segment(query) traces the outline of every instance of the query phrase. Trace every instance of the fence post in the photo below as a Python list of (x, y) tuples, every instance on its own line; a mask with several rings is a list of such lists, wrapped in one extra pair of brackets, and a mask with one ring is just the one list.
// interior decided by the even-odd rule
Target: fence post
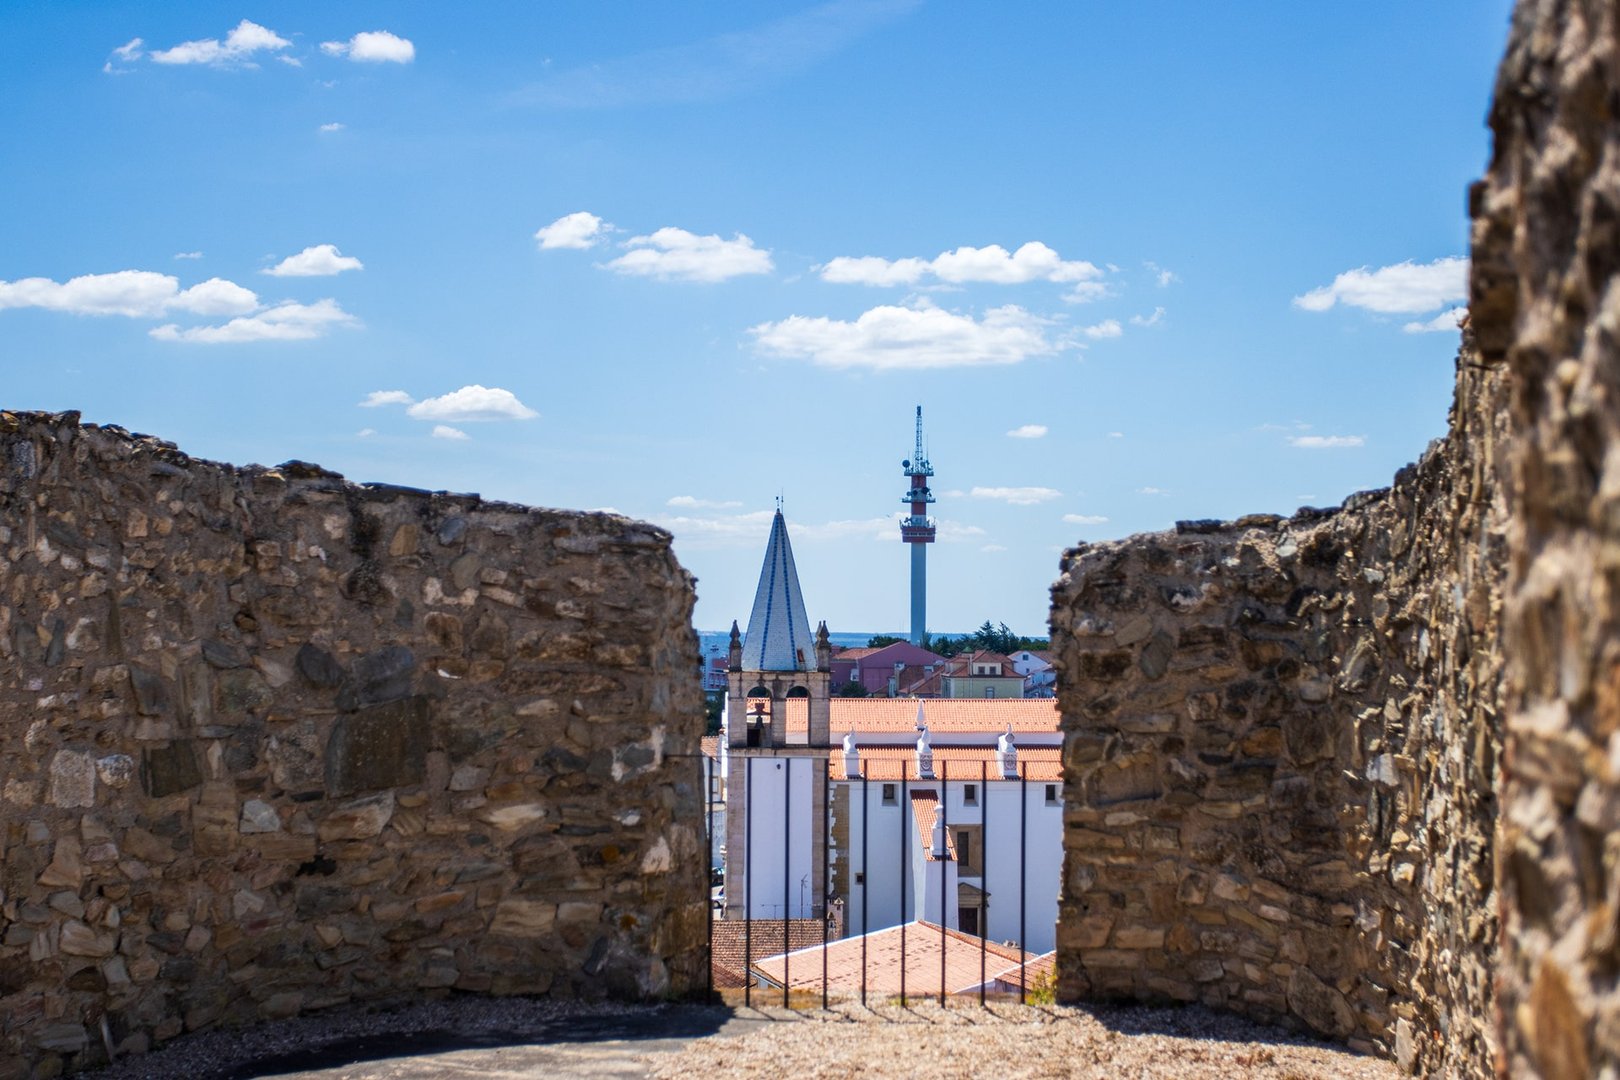
[(862, 803), (861, 810), (862, 868), (861, 872), (862, 890), (861, 920), (862, 924), (861, 951), (861, 977), (860, 998), (863, 1009), (867, 1006), (867, 936), (869, 932), (869, 892), (870, 888), (869, 865), (868, 824), (870, 807), (869, 794), (868, 762), (861, 760), (861, 787)]
[(948, 913), (947, 898), (948, 869), (950, 844), (947, 801), (948, 781), (948, 762), (942, 759), (940, 769), (939, 812), (941, 816), (942, 835), (945, 840), (945, 848), (939, 861), (939, 870), (941, 878), (940, 900), (941, 926), (940, 944), (941, 948), (939, 1003), (942, 1009), (945, 1005), (946, 993), (946, 951), (948, 947), (947, 929), (946, 925)]
[(752, 912), (751, 895), (752, 859), (751, 826), (755, 799), (751, 781), (754, 758), (750, 756), (745, 758), (745, 797), (747, 809), (745, 815), (744, 873), (745, 911), (745, 1007), (751, 1007), (751, 930)]
[(783, 917), (783, 1008), (790, 1008), (789, 981), (791, 909), (789, 903), (791, 892), (791, 774), (794, 757), (788, 756), (781, 761), (784, 773), (783, 838), (783, 883), (784, 887), (782, 911)]
[(823, 805), (823, 837), (822, 850), (823, 854), (822, 903), (823, 944), (822, 959), (822, 1010), (828, 1010), (828, 948), (830, 906), (827, 898), (830, 894), (830, 859), (832, 812), (830, 797), (830, 777), (832, 762), (830, 756), (823, 777), (822, 793)]
[(1019, 877), (1020, 927), (1019, 943), (1020, 961), (1020, 1004), (1026, 1004), (1027, 960), (1027, 914), (1026, 891), (1027, 847), (1027, 787), (1026, 762), (1019, 762), (1019, 773), (1021, 809), (1020, 820), (1020, 873)]
[(906, 1005), (906, 937), (909, 861), (909, 835), (910, 826), (908, 776), (906, 766), (902, 760), (899, 807), (901, 850), (900, 931), (900, 1004), (903, 1009)]

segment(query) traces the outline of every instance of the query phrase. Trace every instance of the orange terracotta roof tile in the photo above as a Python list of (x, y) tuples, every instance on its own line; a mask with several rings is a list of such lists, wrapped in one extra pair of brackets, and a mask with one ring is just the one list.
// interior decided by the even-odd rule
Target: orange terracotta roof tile
[[(1059, 715), (1056, 698), (1025, 699), (944, 698), (923, 700), (924, 716), (930, 730), (936, 735), (948, 732), (1001, 732), (1011, 723), (1014, 732), (1057, 732)], [(835, 698), (830, 700), (832, 729), (836, 741), (847, 731), (878, 733), (915, 730), (918, 698)]]
[[(940, 993), (941, 953), (945, 959), (945, 991), (954, 994), (974, 988), (1010, 963), (1016, 966), (1028, 953), (927, 922), (918, 921), (865, 934), (865, 981), (868, 994), (886, 997), (900, 993), (902, 962), (907, 996), (924, 997)], [(862, 982), (862, 936), (854, 936), (830, 943), (825, 950), (828, 989), (843, 996), (859, 994)], [(787, 957), (787, 975), (791, 989), (819, 992), (822, 986), (823, 950), (819, 943)], [(783, 981), (784, 957), (774, 956), (756, 962), (752, 969), (779, 987)]]
[[(932, 749), (934, 774), (953, 781), (973, 781), (982, 778), (992, 781), (1001, 779), (993, 747), (943, 747), (936, 745)], [(918, 780), (914, 747), (860, 747), (859, 756), (865, 777), (872, 781)], [(1021, 776), (1033, 782), (1062, 781), (1061, 749), (1057, 747), (1026, 747), (1017, 750)], [(843, 754), (835, 750), (831, 757), (831, 778), (836, 781), (850, 778), (845, 771)]]
[[(939, 861), (933, 850), (933, 829), (938, 806), (938, 798), (933, 791), (913, 791), (909, 793), (912, 810), (912, 815), (919, 838), (918, 842), (925, 861)], [(947, 850), (944, 861), (957, 861), (957, 854), (954, 837), (947, 829), (945, 838)]]
[(700, 741), (701, 753), (706, 757), (718, 760), (720, 741), (720, 736), (703, 736)]
[[(751, 930), (745, 928), (744, 919), (717, 919), (712, 924), (713, 942), (710, 956), (716, 988), (740, 988), (745, 984), (748, 965), (744, 944), (750, 945), (753, 959), (782, 954), (784, 942), (783, 919), (755, 919), (751, 921)], [(789, 952), (820, 945), (823, 940), (823, 922), (818, 919), (788, 919), (786, 944)]]

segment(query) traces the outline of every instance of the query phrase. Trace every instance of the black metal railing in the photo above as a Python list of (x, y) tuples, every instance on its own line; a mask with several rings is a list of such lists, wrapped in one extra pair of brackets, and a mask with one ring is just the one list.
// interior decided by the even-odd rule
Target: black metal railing
[[(1009, 833), (1012, 827), (991, 816), (992, 785), (1016, 785), (1019, 810), (1016, 823), (1018, 932), (1015, 962), (998, 947), (998, 972), (1017, 964), (1017, 1001), (1029, 1000), (1028, 899), (1029, 818), (1027, 762), (1019, 761), (1016, 776), (992, 779), (988, 762), (980, 759), (970, 775), (949, 775), (951, 762), (942, 762), (932, 776), (914, 775), (909, 761), (861, 761), (859, 774), (836, 780), (846, 788), (842, 895), (833, 895), (834, 763), (802, 755), (748, 755), (733, 756), (724, 803), (727, 813), (740, 808), (742, 851), (724, 851), (723, 903), (710, 903), (709, 941), (711, 956), (708, 989), (713, 998), (717, 922), (725, 922), (727, 940), (735, 942), (734, 924), (741, 922), (743, 1003), (752, 1007), (755, 984), (776, 982), (776, 972), (763, 973), (756, 969), (756, 945), (781, 959), (781, 1005), (793, 1005), (793, 957), (820, 946), (820, 1005), (826, 1009), (833, 995), (828, 956), (836, 938), (851, 934), (855, 913), (848, 904), (858, 886), (860, 938), (858, 996), (863, 1007), (868, 1004), (870, 983), (893, 984), (872, 968), (869, 939), (884, 929), (898, 928), (898, 1001), (904, 1006), (910, 999), (908, 934), (925, 925), (918, 900), (927, 898), (928, 884), (919, 889), (913, 879), (913, 842), (932, 844), (931, 836), (914, 836), (919, 824), (911, 796), (920, 786), (938, 794), (935, 809), (947, 849), (938, 856), (923, 850), (922, 871), (931, 883), (938, 863), (939, 979), (937, 998), (942, 1006), (952, 993), (949, 983), (952, 934), (974, 933), (979, 939), (978, 1003), (986, 1004), (993, 973), (990, 969), (991, 861), (997, 843), (1009, 843), (1014, 837), (991, 831), (993, 823)], [(773, 761), (781, 766), (781, 903), (765, 898), (756, 904), (756, 843), (773, 843), (772, 829), (756, 830), (755, 817), (761, 815), (755, 774), (759, 761)], [(878, 872), (898, 877), (897, 922), (873, 929), (873, 817), (892, 806), (899, 811), (898, 864), (880, 867)], [(812, 818), (808, 849), (798, 863), (812, 883), (819, 862), (820, 886), (816, 893), (793, 904), (794, 832), (807, 804), (816, 815), (813, 778), (807, 791), (794, 778), (794, 761), (809, 761), (812, 778), (820, 768), (819, 823)], [(979, 883), (972, 929), (951, 928), (950, 875), (944, 864), (955, 861), (958, 867), (956, 887), (960, 889), (963, 863), (975, 864)], [(976, 784), (973, 801), (963, 800), (963, 807), (977, 804), (977, 836), (969, 834), (968, 844), (976, 845), (977, 859), (963, 859), (959, 844), (953, 854), (949, 795), (966, 784)], [(716, 865), (715, 807), (719, 761), (704, 757), (705, 789), (710, 795), (705, 819), (710, 867)], [(871, 787), (875, 781), (897, 785), (898, 802), (874, 806)], [(857, 796), (860, 802), (858, 878), (851, 844)], [(961, 922), (963, 901), (958, 891), (956, 921)], [(756, 922), (781, 923), (779, 939), (774, 925), (755, 927)], [(891, 767), (874, 777), (874, 765)], [(819, 936), (805, 924), (819, 922)], [(1005, 852), (994, 860), (1006, 869)], [(1049, 857), (1061, 861), (1061, 850), (1053, 850)], [(841, 993), (857, 992), (847, 982)], [(770, 918), (771, 911), (780, 912), (780, 920)]]

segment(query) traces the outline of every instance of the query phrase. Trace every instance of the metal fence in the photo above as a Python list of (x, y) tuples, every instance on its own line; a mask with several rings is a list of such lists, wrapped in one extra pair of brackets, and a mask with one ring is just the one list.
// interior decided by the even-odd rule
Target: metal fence
[[(822, 894), (808, 905), (809, 917), (795, 920), (788, 916), (794, 866), (790, 854), (794, 823), (793, 770), (790, 766), (783, 771), (780, 822), (757, 810), (753, 771), (772, 760), (771, 756), (732, 756), (725, 802), (727, 814), (739, 800), (744, 805), (741, 835), (745, 853), (726, 851), (724, 887), (725, 904), (735, 907), (736, 889), (742, 892), (741, 919), (722, 919), (723, 911), (711, 900), (709, 915), (710, 966), (708, 991), (714, 996), (716, 928), (723, 925), (728, 939), (736, 934), (730, 927), (742, 922), (743, 1003), (750, 1006), (767, 987), (756, 988), (756, 963), (765, 957), (781, 958), (781, 1004), (790, 1007), (795, 990), (792, 970), (795, 962), (811, 964), (810, 981), (819, 984), (820, 1005), (825, 1009), (833, 998), (856, 997), (864, 1007), (872, 995), (894, 998), (893, 990), (880, 990), (875, 984), (891, 987), (896, 980), (882, 977), (891, 961), (867, 953), (873, 935), (898, 930), (898, 999), (902, 1005), (914, 998), (936, 996), (942, 1006), (954, 994), (949, 985), (948, 960), (974, 947), (960, 940), (966, 931), (950, 928), (949, 873), (941, 866), (938, 891), (939, 985), (921, 994), (908, 994), (908, 975), (920, 974), (910, 959), (907, 936), (934, 931), (924, 921), (931, 912), (916, 909), (930, 897), (907, 903), (913, 889), (913, 843), (922, 843), (910, 797), (924, 788), (937, 794), (935, 810), (945, 837), (951, 837), (950, 794), (953, 790), (966, 802), (967, 791), (975, 791), (978, 813), (955, 824), (976, 827), (980, 853), (980, 880), (987, 883), (992, 836), (998, 844), (1017, 842), (1018, 935), (1014, 960), (1011, 947), (993, 945), (989, 937), (989, 891), (982, 889), (976, 917), (978, 964), (977, 1000), (982, 1006), (989, 1000), (992, 978), (1017, 967), (1016, 1000), (1025, 1004), (1030, 997), (1029, 906), (1028, 898), (1030, 781), (1022, 761), (1015, 777), (992, 776), (987, 761), (958, 762), (955, 776), (947, 762), (931, 777), (911, 776), (903, 761), (862, 761), (859, 776), (834, 778), (833, 761), (815, 761), (812, 776), (819, 775), (821, 823), (809, 833), (821, 841), (810, 854), (820, 862)], [(854, 912), (844, 911), (832, 894), (834, 786), (848, 785), (847, 808), (860, 799), (858, 865), (847, 866), (846, 893), (857, 870), (859, 874), (860, 956), (858, 991), (841, 982), (835, 989), (829, 970), (829, 956)], [(872, 784), (898, 784), (898, 844), (900, 856), (895, 864), (874, 866)], [(780, 928), (756, 916), (756, 845), (779, 843), (782, 847), (782, 917)], [(871, 925), (874, 874), (898, 876), (899, 924), (873, 929)], [(706, 822), (710, 868), (717, 864), (714, 803), (719, 762), (706, 756), (703, 763), (709, 804)], [(992, 813), (991, 783), (1017, 788), (1018, 813), (998, 816)], [(819, 941), (794, 940), (793, 924), (819, 920)], [(743, 800), (731, 798), (739, 783), (746, 789)], [(893, 765), (899, 765), (894, 780), (885, 775)], [(1051, 805), (1053, 785), (1047, 786), (1046, 805)], [(833, 925), (835, 913), (842, 916), (837, 932)], [(955, 861), (947, 846), (943, 862)], [(803, 967), (798, 993), (805, 993)], [(798, 805), (815, 805), (815, 800), (801, 799)], [(921, 852), (925, 873), (929, 856)], [(954, 934), (960, 947), (950, 948)], [(777, 982), (773, 971), (767, 981)]]

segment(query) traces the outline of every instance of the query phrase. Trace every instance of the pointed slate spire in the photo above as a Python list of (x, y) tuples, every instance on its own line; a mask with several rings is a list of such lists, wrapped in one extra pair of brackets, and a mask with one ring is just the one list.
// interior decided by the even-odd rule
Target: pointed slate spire
[(778, 508), (773, 520), (765, 558), (742, 652), (742, 668), (749, 671), (793, 671), (807, 668), (806, 656), (813, 651), (814, 645), (783, 515)]

